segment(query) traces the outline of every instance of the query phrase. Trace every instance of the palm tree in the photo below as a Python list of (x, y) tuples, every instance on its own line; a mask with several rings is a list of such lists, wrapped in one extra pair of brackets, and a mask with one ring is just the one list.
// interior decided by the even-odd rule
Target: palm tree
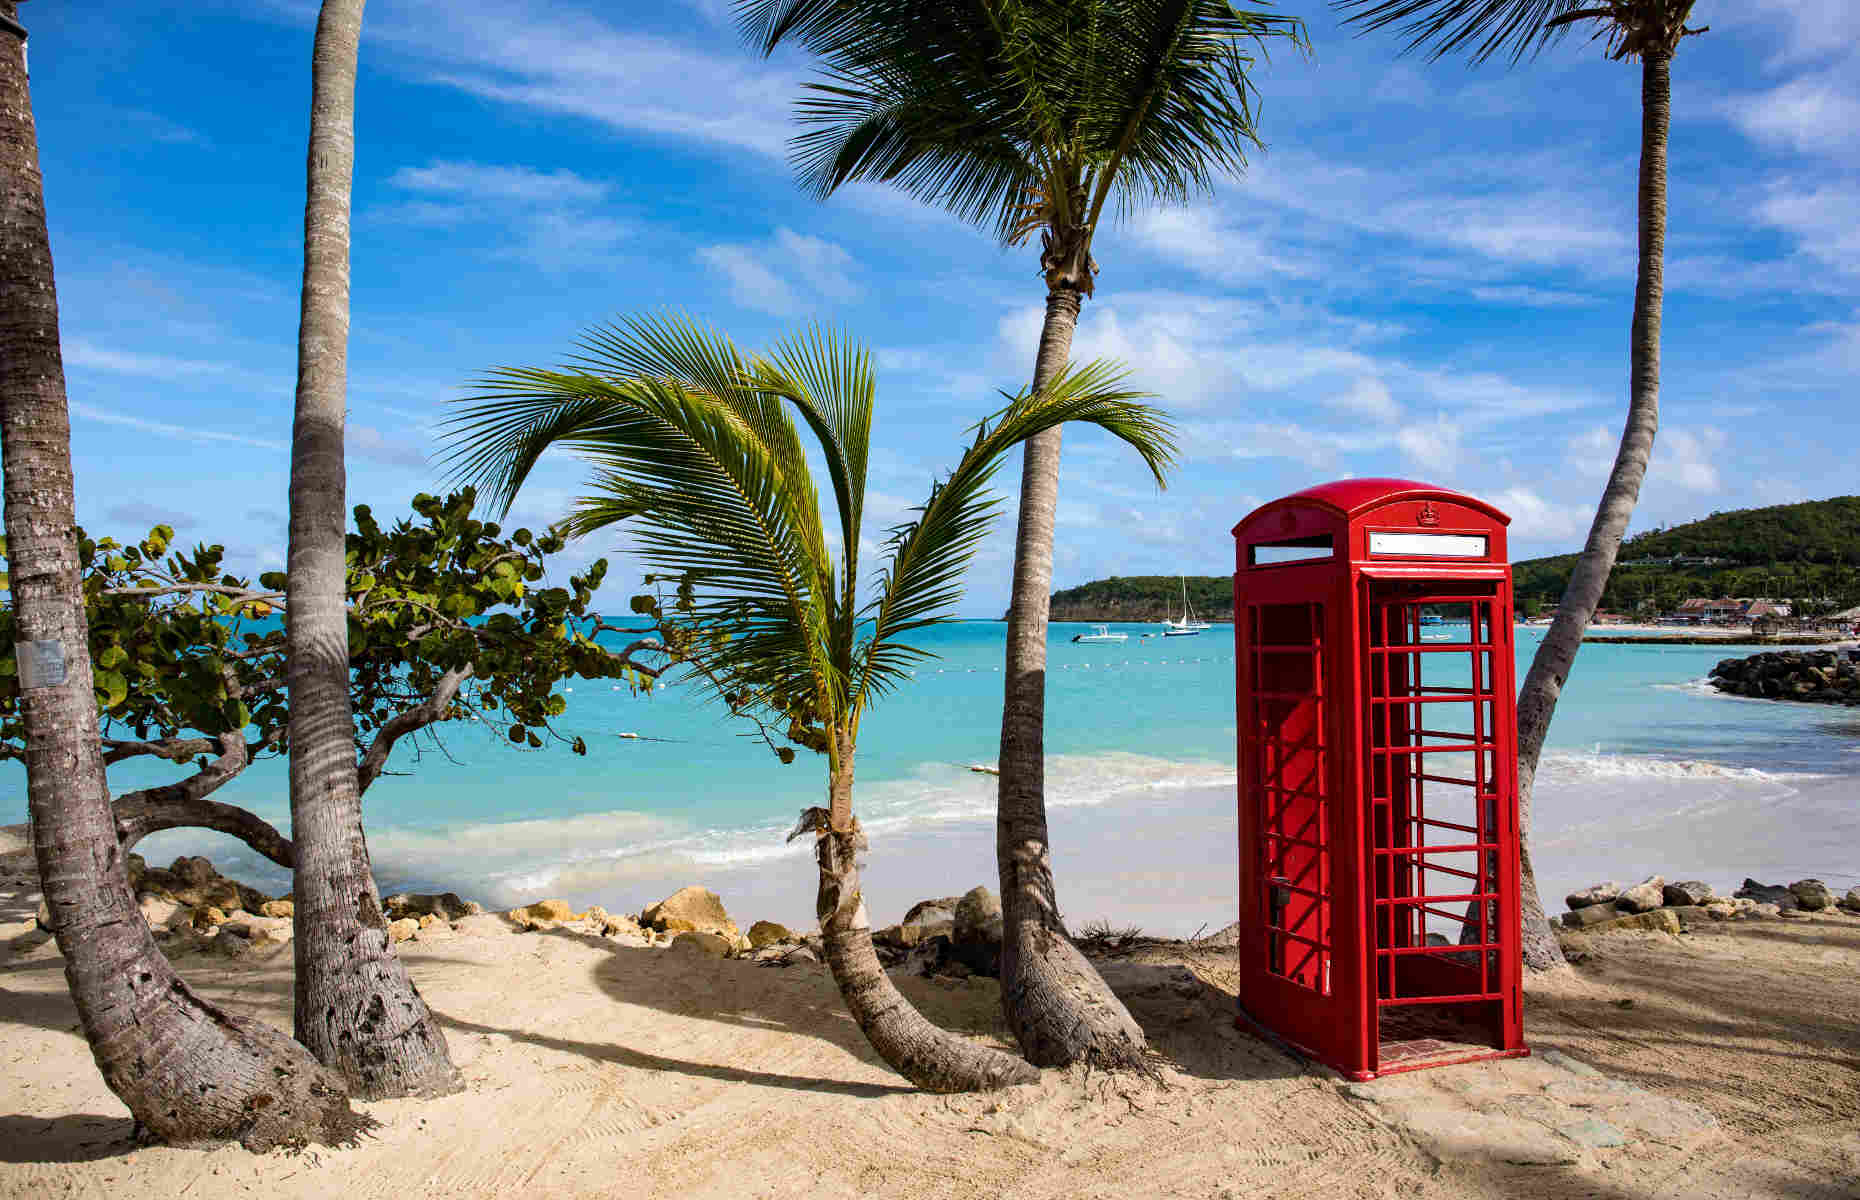
[(348, 644), (344, 430), (349, 309), (349, 212), (354, 150), (354, 95), (364, 0), (324, 0), (315, 34), (297, 389), (289, 498), (287, 664), (289, 761), (294, 867), (295, 1025), (297, 1038), (364, 1098), (440, 1094), (462, 1087), (442, 1032), (393, 951), (363, 834), (353, 735)]
[[(932, 1027), (894, 988), (875, 957), (854, 856), (864, 843), (851, 805), (855, 754), (861, 720), (872, 703), (908, 678), (911, 665), (928, 654), (903, 639), (944, 618), (960, 594), (960, 577), (997, 509), (985, 487), (1008, 450), (1065, 420), (1093, 423), (1133, 446), (1160, 481), (1173, 452), (1168, 426), (1099, 364), (1061, 375), (981, 424), (953, 472), (934, 486), (915, 520), (891, 529), (872, 597), (861, 602), (859, 579), (862, 517), (875, 388), (868, 353), (848, 340), (813, 331), (781, 343), (770, 356), (746, 360), (723, 335), (668, 318), (635, 319), (594, 332), (569, 368), (496, 370), (454, 422), (456, 468), (507, 509), (541, 453), (555, 445), (581, 452), (594, 465), (593, 494), (579, 502), (565, 526), (576, 535), (631, 521), (635, 546), (656, 573), (679, 581), (678, 602), (659, 611), (671, 652), (736, 712), (754, 718), (772, 747), (780, 736), (826, 755), (828, 804), (805, 811), (794, 835), (814, 831), (819, 875), (817, 909), (829, 962), (849, 1010), (879, 1056), (916, 1085), (937, 1092), (997, 1087), (1038, 1077), (1024, 1062)], [(836, 564), (804, 447), (788, 408), (802, 417), (830, 479), (840, 555)]]
[(1622, 438), (1588, 536), (1552, 622), (1524, 680), (1518, 697), (1518, 767), (1522, 878), (1523, 951), (1526, 964), (1541, 971), (1564, 963), (1535, 884), (1528, 832), (1534, 780), (1546, 734), (1587, 625), (1600, 602), (1634, 508), (1650, 457), (1658, 423), (1671, 62), (1683, 38), (1705, 30), (1685, 27), (1695, 0), (1332, 0), (1371, 30), (1401, 22), (1410, 50), (1427, 46), (1433, 58), (1465, 51), (1476, 64), (1508, 50), (1514, 63), (1559, 39), (1579, 22), (1593, 22), (1612, 59), (1640, 59), (1642, 67), (1641, 155), (1639, 173), (1639, 262), (1630, 340), (1630, 396)]
[(15, 0), (0, 0), (0, 178), (8, 182), (0, 191), (0, 444), (3, 448), (7, 578), (17, 626), (16, 677), (24, 726), (29, 810), (38, 871), (81, 1025), (105, 1082), (149, 1132), (172, 1145), (240, 1141), (251, 1149), (347, 1141), (367, 1123), (350, 1109), (340, 1079), (317, 1064), (304, 1049), (260, 1023), (222, 1011), (196, 997), (155, 946), (128, 885), (109, 806), (78, 561), (68, 411), (59, 338), (58, 311), (24, 49)]
[[(1083, 300), (1094, 291), (1093, 240), (1108, 203), (1123, 214), (1209, 192), (1216, 175), (1242, 170), (1246, 148), (1257, 144), (1250, 51), (1280, 37), (1303, 46), (1303, 24), (1295, 18), (1237, 9), (1222, 0), (988, 0), (982, 3), (925, 3), (920, 0), (738, 0), (740, 26), (766, 54), (786, 39), (798, 39), (824, 63), (824, 76), (797, 105), (803, 130), (794, 140), (794, 161), (804, 184), (823, 198), (851, 180), (884, 181), (992, 231), (1004, 246), (1019, 246), (1039, 232), (1047, 306), (1031, 384), (1037, 392), (1064, 371)], [(1041, 1065), (1140, 1066), (1145, 1052), (1141, 1030), (1066, 934), (1055, 895), (1044, 794), (1044, 682), (1060, 440), (1057, 427), (1025, 446), (1008, 627), (998, 790), (997, 853), (1005, 923), (1002, 969), (1004, 1013), (1029, 1060)]]

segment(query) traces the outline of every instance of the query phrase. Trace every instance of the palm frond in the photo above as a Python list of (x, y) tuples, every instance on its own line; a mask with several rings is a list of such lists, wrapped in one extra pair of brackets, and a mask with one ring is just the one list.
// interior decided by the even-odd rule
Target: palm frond
[(1403, 53), (1424, 49), (1433, 60), (1465, 52), (1478, 65), (1503, 52), (1515, 63), (1534, 55), (1569, 32), (1570, 22), (1564, 19), (1580, 11), (1609, 7), (1604, 0), (1483, 0), (1332, 0), (1332, 7), (1347, 14), (1345, 24), (1360, 24), (1365, 32), (1396, 25), (1408, 40)]
[[(757, 391), (738, 370), (744, 359), (726, 341), (676, 323), (636, 322), (632, 340), (611, 328), (584, 341), (581, 364), (607, 373), (510, 368), (490, 371), (448, 425), (455, 476), (482, 482), (507, 507), (538, 458), (552, 446), (577, 451), (596, 467), (592, 492), (569, 516), (568, 531), (581, 536), (623, 520), (631, 524), (635, 549), (654, 572), (690, 581), (695, 599), (687, 618), (695, 629), (729, 627), (728, 658), (717, 674), (753, 676), (765, 692), (810, 696), (824, 686), (842, 696), (846, 677), (829, 662), (827, 632), (840, 605), (831, 585), (833, 570), (798, 435), (776, 398)], [(721, 395), (693, 384), (720, 380)]]
[(961, 595), (961, 577), (988, 529), (1000, 502), (986, 488), (1007, 452), (1025, 440), (1066, 422), (1096, 425), (1135, 448), (1161, 487), (1174, 457), (1173, 431), (1166, 417), (1141, 401), (1144, 395), (1121, 387), (1122, 371), (1114, 364), (1096, 361), (1061, 375), (1039, 393), (1014, 396), (999, 414), (975, 427), (974, 439), (951, 474), (935, 484), (915, 520), (892, 528), (886, 544), (891, 554), (866, 612), (873, 624), (854, 671), (852, 702), (855, 713), (872, 697), (889, 689), (925, 651), (897, 640), (904, 634), (943, 619)]

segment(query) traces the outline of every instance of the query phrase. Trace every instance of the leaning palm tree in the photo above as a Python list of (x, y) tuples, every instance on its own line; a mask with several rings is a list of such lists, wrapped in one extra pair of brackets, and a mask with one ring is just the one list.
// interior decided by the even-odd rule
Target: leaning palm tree
[(463, 1087), (440, 1028), (392, 948), (363, 833), (350, 692), (348, 637), (344, 432), (349, 311), (349, 224), (354, 145), (355, 86), (364, 0), (323, 0), (314, 40), (297, 389), (289, 487), (287, 666), (296, 979), (296, 1037), (365, 1099), (440, 1094)]
[(1564, 962), (1535, 884), (1528, 832), (1534, 780), (1544, 742), (1562, 688), (1572, 670), (1584, 631), (1600, 602), (1630, 520), (1651, 455), (1658, 423), (1671, 63), (1683, 38), (1703, 31), (1685, 26), (1695, 0), (1333, 0), (1333, 5), (1373, 29), (1401, 22), (1410, 50), (1427, 46), (1434, 58), (1465, 51), (1476, 64), (1507, 51), (1515, 63), (1563, 36), (1579, 22), (1593, 22), (1612, 59), (1640, 59), (1642, 68), (1641, 153), (1639, 176), (1639, 263), (1630, 338), (1630, 390), (1627, 417), (1616, 456), (1588, 536), (1551, 625), (1522, 684), (1517, 702), (1524, 960), (1535, 969), (1549, 969)]
[[(1022, 393), (980, 426), (952, 473), (935, 485), (913, 521), (891, 529), (870, 597), (860, 599), (862, 518), (875, 386), (867, 352), (848, 340), (813, 330), (782, 343), (769, 356), (747, 359), (722, 335), (677, 318), (631, 320), (590, 334), (573, 363), (559, 370), (495, 370), (453, 423), (455, 467), (508, 509), (541, 453), (554, 446), (579, 451), (594, 467), (592, 495), (578, 502), (565, 527), (578, 536), (622, 522), (632, 526), (634, 546), (657, 576), (678, 580), (678, 598), (658, 610), (670, 652), (735, 712), (754, 718), (772, 746), (781, 738), (825, 754), (828, 771), (827, 806), (806, 810), (795, 833), (814, 832), (819, 876), (817, 910), (829, 963), (850, 1012), (880, 1056), (915, 1085), (938, 1092), (996, 1087), (1036, 1077), (1028, 1063), (934, 1028), (895, 990), (875, 956), (855, 856), (863, 841), (851, 804), (855, 753), (863, 715), (927, 654), (905, 639), (945, 617), (960, 594), (960, 578), (997, 508), (986, 486), (1008, 450), (1067, 420), (1094, 424), (1133, 446), (1160, 482), (1173, 451), (1167, 424), (1101, 364), (1058, 375), (1038, 390)], [(830, 480), (839, 552), (836, 563), (804, 446), (789, 409), (802, 417)]]
[[(794, 161), (805, 186), (824, 198), (849, 181), (884, 181), (992, 231), (1004, 246), (1019, 246), (1039, 232), (1047, 308), (1031, 383), (1037, 392), (1064, 371), (1082, 302), (1094, 292), (1093, 240), (1107, 209), (1124, 213), (1208, 193), (1216, 176), (1240, 171), (1257, 139), (1250, 51), (1282, 38), (1303, 46), (1302, 22), (1213, 0), (990, 0), (986, 3), (910, 0), (738, 0), (740, 26), (764, 54), (795, 38), (822, 60), (824, 76), (797, 105), (803, 132), (793, 140)], [(1141, 1065), (1144, 1048), (1141, 1030), (1066, 934), (1055, 894), (1044, 793), (1044, 684), (1061, 435), (1056, 427), (1025, 447), (1008, 630), (998, 789), (997, 855), (1004, 909), (1003, 994), (1004, 1014), (1028, 1058), (1037, 1064)]]
[(235, 1140), (258, 1152), (282, 1145), (347, 1142), (371, 1123), (351, 1110), (341, 1080), (277, 1030), (203, 1001), (175, 972), (150, 935), (125, 874), (106, 784), (94, 683), (115, 666), (105, 654), (94, 677), (79, 570), (68, 408), (59, 338), (59, 319), (24, 44), (14, 0), (0, 0), (0, 203), (0, 454), (3, 458), (6, 579), (18, 635), (5, 686), (19, 688), (31, 831), (40, 880), (83, 1033), (106, 1083), (151, 1135), (172, 1145), (201, 1145)]

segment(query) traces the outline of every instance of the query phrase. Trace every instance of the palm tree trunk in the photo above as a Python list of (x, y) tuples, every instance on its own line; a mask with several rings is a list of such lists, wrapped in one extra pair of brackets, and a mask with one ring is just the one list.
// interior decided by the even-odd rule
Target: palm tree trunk
[(346, 603), (344, 425), (349, 304), (349, 218), (354, 146), (354, 101), (359, 39), (365, 0), (324, 0), (315, 36), (297, 397), (293, 432), (287, 596), (287, 672), (295, 912), (295, 1025), (298, 1039), (364, 1098), (443, 1094), (461, 1087), (442, 1032), (393, 951), (363, 835), (351, 705)]
[(83, 1031), (106, 1083), (147, 1130), (170, 1144), (203, 1145), (236, 1139), (251, 1149), (350, 1141), (367, 1123), (350, 1109), (341, 1081), (277, 1031), (205, 1004), (177, 977), (154, 944), (127, 884), (109, 805), (78, 565), (67, 404), (59, 341), (57, 305), (24, 51), (14, 0), (0, 0), (0, 200), (0, 446), (3, 450), (6, 549), (15, 617), (29, 806), (36, 862)]
[(1631, 336), (1631, 393), (1629, 410), (1620, 445), (1584, 549), (1579, 556), (1554, 619), (1519, 690), (1518, 711), (1520, 829), (1523, 833), (1521, 898), (1524, 960), (1534, 970), (1560, 966), (1563, 961), (1535, 883), (1528, 836), (1534, 781), (1543, 745), (1562, 687), (1570, 673), (1586, 627), (1600, 601), (1635, 506), (1651, 454), (1658, 423), (1661, 319), (1662, 315), (1671, 49), (1652, 45), (1643, 53), (1643, 122), (1639, 190), (1639, 267)]
[(841, 734), (830, 777), (830, 813), (849, 815), (843, 829), (823, 828), (818, 833), (816, 847), (819, 875), (817, 907), (828, 963), (847, 1006), (866, 1039), (885, 1062), (920, 1089), (940, 1093), (988, 1090), (1039, 1080), (1039, 1072), (1021, 1060), (943, 1030), (925, 1019), (893, 985), (877, 958), (861, 893), (856, 856), (864, 837), (850, 817), (853, 760), (851, 742)]
[[(1064, 1066), (1082, 1061), (1106, 1068), (1145, 1066), (1145, 1037), (1126, 1009), (1068, 937), (1057, 906), (1044, 797), (1044, 687), (1061, 430), (1056, 427), (1025, 442), (1014, 571), (1007, 627), (1006, 675), (999, 760), (997, 858), (1004, 919), (1001, 971), (1003, 1011), (1028, 1060), (1040, 1066)], [(1065, 369), (1081, 303), (1080, 290), (1060, 285), (1050, 289), (1033, 382), (1036, 392)]]

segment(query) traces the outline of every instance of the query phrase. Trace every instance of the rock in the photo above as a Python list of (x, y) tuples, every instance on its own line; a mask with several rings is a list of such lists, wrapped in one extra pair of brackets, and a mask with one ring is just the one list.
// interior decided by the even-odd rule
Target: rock
[(184, 856), (176, 858), (168, 870), (185, 885), (199, 886), (209, 883), (219, 877), (210, 860), (197, 856)]
[(1850, 911), (1860, 912), (1860, 885), (1849, 889), (1840, 902), (1841, 907)]
[(254, 940), (241, 930), (230, 926), (224, 926), (203, 948), (217, 956), (229, 958), (243, 958), (253, 949)]
[(1703, 906), (1695, 905), (1668, 905), (1663, 911), (1671, 912), (1681, 923), (1682, 928), (1690, 928), (1713, 919)]
[(429, 914), (419, 927), (415, 940), (422, 942), (452, 939), (457, 936), (451, 924), (434, 914)]
[(718, 958), (727, 957), (731, 950), (731, 942), (720, 934), (704, 931), (691, 930), (680, 932), (673, 939), (670, 949), (674, 951), (695, 952)]
[(1610, 901), (1574, 909), (1563, 914), (1562, 921), (1565, 927), (1575, 929), (1586, 928), (1602, 922), (1613, 920), (1622, 915), (1616, 901)]
[(943, 920), (932, 922), (909, 923), (896, 927), (899, 944), (907, 949), (933, 937), (952, 937), (954, 928), (953, 921)]
[(1745, 912), (1748, 919), (1777, 919), (1781, 917), (1784, 910), (1777, 904), (1759, 902), (1753, 904), (1751, 908)]
[(436, 924), (447, 923), (449, 929), (449, 923), (445, 922), (444, 918), (432, 913), (429, 913), (416, 919), (421, 930)]
[(782, 958), (783, 965), (809, 964), (818, 965), (822, 962), (822, 957), (816, 950), (809, 946), (803, 945), (795, 949)]
[(1799, 902), (1789, 888), (1781, 885), (1765, 885), (1747, 877), (1742, 885), (1733, 895), (1749, 899), (1761, 904), (1775, 905), (1781, 908), (1794, 908), (1799, 906)]
[(518, 932), (518, 926), (512, 924), (511, 920), (495, 914), (481, 913), (462, 918), (453, 925), (454, 931), (462, 935), (475, 936), (501, 936)]
[(1655, 909), (1651, 911), (1622, 916), (1585, 927), (1584, 932), (1591, 935), (1617, 931), (1642, 930), (1678, 935), (1682, 930), (1680, 919), (1669, 909)]
[(217, 906), (208, 905), (195, 908), (192, 915), (191, 923), (196, 930), (203, 931), (220, 926), (226, 922), (227, 914)]
[[(436, 894), (400, 893), (383, 899), (383, 906), (390, 918), (436, 916), (449, 922), (482, 912), (482, 907), (475, 902), (462, 900), (456, 893), (448, 892)], [(560, 901), (545, 901), (544, 904), (561, 904), (565, 910), (567, 905)]]
[(956, 909), (962, 898), (956, 896), (920, 901), (907, 912), (900, 924), (905, 925), (943, 921), (954, 921)]
[(177, 898), (177, 894), (190, 886), (173, 872), (163, 868), (147, 868), (142, 872), (138, 886), (140, 890), (153, 892), (171, 899)]
[(991, 944), (998, 947), (1003, 937), (1003, 914), (1000, 899), (985, 886), (978, 886), (962, 896), (957, 905), (953, 918), (952, 943), (959, 945)]
[(759, 950), (769, 946), (794, 941), (794, 934), (784, 926), (774, 922), (758, 920), (750, 928), (747, 935), (751, 947)]
[(408, 940), (415, 936), (419, 930), (419, 922), (411, 918), (400, 918), (389, 923), (387, 927), (391, 941), (396, 943)]
[(598, 921), (600, 936), (628, 938), (637, 941), (641, 944), (645, 943), (644, 931), (635, 919), (630, 916), (609, 914), (603, 913)]
[(294, 916), (294, 902), (290, 900), (270, 900), (261, 905), (258, 911), (264, 916), (289, 918)]
[(138, 896), (138, 905), (144, 919), (151, 930), (167, 930), (182, 907), (171, 899), (145, 892)]
[(132, 890), (138, 890), (142, 878), (148, 869), (145, 859), (141, 855), (132, 853), (126, 856), (124, 864), (126, 877)]
[(1566, 906), (1568, 910), (1573, 911), (1614, 901), (1621, 893), (1623, 887), (1618, 883), (1610, 881), (1596, 884), (1569, 894), (1566, 898)]
[(234, 886), (237, 891), (239, 899), (239, 907), (245, 911), (255, 913), (261, 912), (263, 905), (270, 902), (271, 898), (256, 889), (235, 881)]
[(1714, 920), (1727, 920), (1734, 919), (1740, 915), (1740, 910), (1735, 903), (1724, 899), (1715, 899), (1702, 906), (1703, 910), (1708, 917)]
[(1716, 898), (1711, 886), (1700, 881), (1685, 881), (1666, 884), (1663, 889), (1664, 904), (1668, 906), (1701, 906)]
[(1660, 908), (1664, 902), (1664, 878), (1654, 874), (1633, 887), (1624, 889), (1614, 902), (1620, 910), (1627, 913), (1644, 913)]
[(727, 940), (734, 940), (740, 933), (715, 893), (697, 885), (680, 889), (665, 899), (641, 912), (640, 925), (662, 932), (705, 932), (719, 935)]
[(1811, 911), (1820, 911), (1834, 906), (1836, 898), (1832, 890), (1821, 880), (1812, 878), (1795, 881), (1789, 885), (1789, 890), (1801, 908)]
[(522, 914), (530, 919), (539, 920), (564, 921), (574, 919), (576, 914), (572, 908), (566, 901), (558, 899), (548, 899), (539, 901), (512, 911), (510, 915), (513, 920), (519, 919), (518, 914)]
[(1569, 1056), (1561, 1050), (1551, 1048), (1537, 1051), (1536, 1056), (1542, 1061), (1578, 1076), (1589, 1078), (1600, 1078), (1603, 1074), (1593, 1066)]

